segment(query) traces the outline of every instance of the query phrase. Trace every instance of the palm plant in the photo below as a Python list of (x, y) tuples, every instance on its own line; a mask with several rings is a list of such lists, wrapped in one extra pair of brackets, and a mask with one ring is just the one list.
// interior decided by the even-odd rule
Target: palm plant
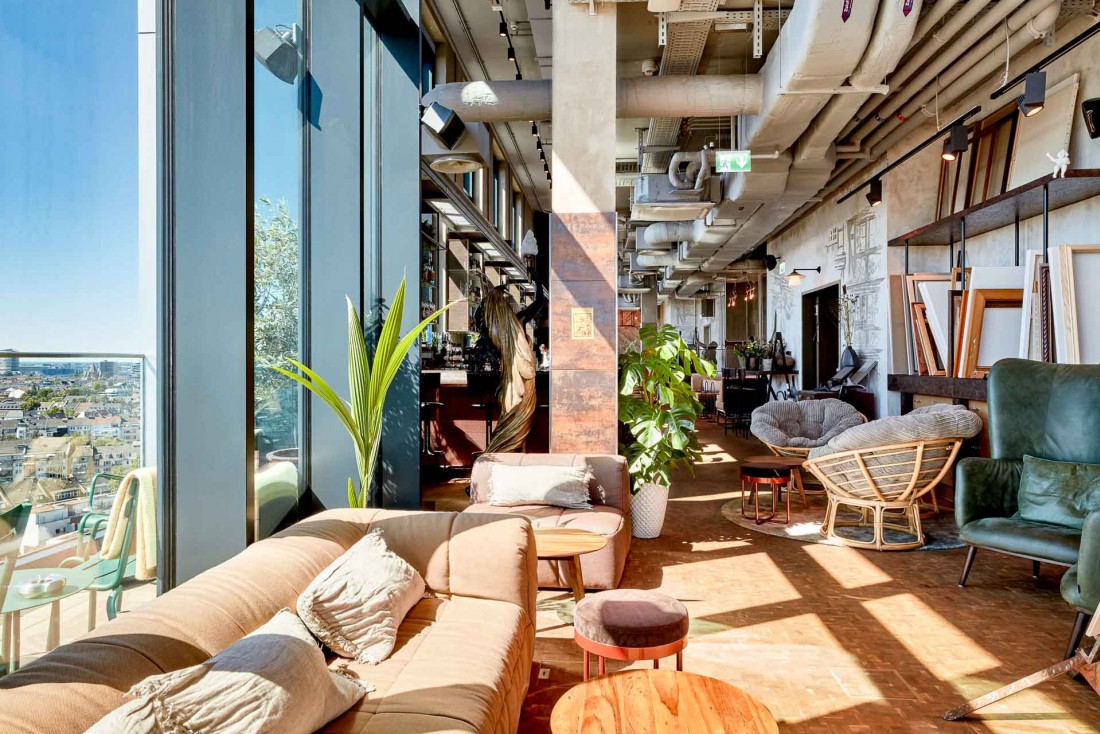
[(351, 401), (342, 399), (321, 376), (297, 360), (287, 360), (298, 372), (277, 365), (271, 368), (294, 380), (326, 403), (338, 417), (354, 442), (360, 484), (358, 491), (352, 478), (348, 477), (348, 502), (351, 507), (365, 508), (378, 460), (384, 407), (387, 393), (409, 351), (416, 343), (419, 336), (432, 321), (457, 303), (453, 302), (431, 314), (403, 337), (398, 337), (405, 299), (406, 281), (403, 277), (379, 334), (372, 359), (368, 349), (361, 320), (351, 299), (347, 298), (348, 322), (348, 376)]
[(691, 350), (674, 326), (646, 324), (641, 327), (638, 347), (623, 353), (620, 358), (620, 376), (619, 420), (627, 426), (635, 440), (622, 448), (629, 462), (629, 470), (635, 481), (633, 489), (637, 493), (645, 484), (654, 483), (666, 487), (670, 485), (672, 469), (680, 465), (691, 466), (702, 454), (694, 426), (703, 407), (696, 399), (689, 383), (690, 375), (697, 373), (713, 378), (716, 373), (715, 365), (701, 358)]

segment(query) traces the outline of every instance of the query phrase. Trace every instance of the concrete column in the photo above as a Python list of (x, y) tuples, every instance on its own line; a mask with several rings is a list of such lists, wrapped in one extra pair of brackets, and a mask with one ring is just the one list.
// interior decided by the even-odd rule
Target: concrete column
[(589, 15), (588, 6), (557, 2), (553, 12), (553, 58), (552, 211), (550, 223), (551, 361), (551, 452), (617, 453), (617, 369), (616, 236), (614, 165), (616, 98), (616, 6), (611, 3), (600, 4), (596, 16)]
[(652, 289), (648, 293), (642, 294), (640, 299), (641, 319), (642, 324), (657, 324), (658, 318), (658, 296), (656, 280), (655, 276), (650, 276), (645, 279), (645, 284)]

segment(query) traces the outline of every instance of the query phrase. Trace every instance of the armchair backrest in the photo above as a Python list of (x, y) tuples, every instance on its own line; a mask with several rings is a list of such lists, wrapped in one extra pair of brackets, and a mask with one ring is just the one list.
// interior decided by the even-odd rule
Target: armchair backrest
[(1025, 454), (1052, 460), (1085, 463), (1100, 463), (1100, 365), (1064, 365), (1017, 359), (1003, 359), (990, 369), (988, 391), (991, 458), (1020, 460)]

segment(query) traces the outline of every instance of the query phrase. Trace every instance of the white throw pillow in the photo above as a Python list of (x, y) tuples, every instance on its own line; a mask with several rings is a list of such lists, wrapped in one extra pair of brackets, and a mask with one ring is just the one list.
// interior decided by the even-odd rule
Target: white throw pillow
[(583, 467), (542, 465), (519, 465), (495, 464), (490, 467), (488, 500), (491, 505), (502, 506), (535, 505), (548, 505), (568, 508), (591, 509), (589, 487), (593, 477), (592, 467), (588, 466)]
[(377, 664), (390, 655), (395, 644), (399, 627), (408, 612), (423, 598), (426, 588), (425, 582), (415, 568), (388, 548), (381, 529), (374, 529), (320, 573), (300, 596), (297, 603), (297, 613), (317, 638), (338, 655), (368, 664)]
[(374, 688), (328, 669), (323, 651), (304, 624), (288, 609), (283, 609), (261, 627), (203, 663), (183, 669), (146, 678), (128, 691), (132, 700), (113, 711), (89, 729), (87, 734), (295, 734), (316, 731), (343, 713)]

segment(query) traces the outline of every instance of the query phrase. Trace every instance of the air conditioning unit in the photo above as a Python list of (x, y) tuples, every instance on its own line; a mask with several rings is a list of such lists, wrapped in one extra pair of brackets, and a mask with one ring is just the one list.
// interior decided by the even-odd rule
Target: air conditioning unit
[(452, 175), (469, 173), (491, 165), (490, 139), (489, 130), (484, 123), (466, 123), (464, 132), (459, 138), (454, 148), (449, 149), (434, 135), (423, 126), (421, 128), (421, 155), (433, 170)]
[(678, 190), (673, 187), (665, 173), (640, 175), (636, 183), (631, 218), (637, 221), (688, 221), (701, 218), (714, 206), (720, 195), (720, 180), (716, 177), (711, 178), (703, 190)]

